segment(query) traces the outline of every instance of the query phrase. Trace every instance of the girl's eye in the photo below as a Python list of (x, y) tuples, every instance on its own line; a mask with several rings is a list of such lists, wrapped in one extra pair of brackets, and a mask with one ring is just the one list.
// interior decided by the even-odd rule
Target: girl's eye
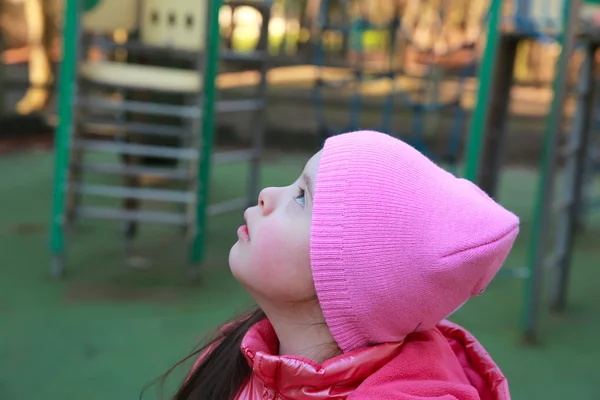
[(299, 187), (299, 191), (297, 195), (294, 198), (294, 199), (300, 206), (304, 207), (305, 205), (305, 192), (303, 188)]

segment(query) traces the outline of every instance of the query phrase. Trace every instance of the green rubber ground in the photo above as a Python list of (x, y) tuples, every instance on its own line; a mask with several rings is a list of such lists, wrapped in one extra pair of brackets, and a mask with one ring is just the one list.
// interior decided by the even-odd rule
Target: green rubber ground
[[(52, 156), (42, 153), (30, 153), (26, 155), (3, 157), (0, 163), (0, 400), (56, 399), (61, 400), (137, 399), (142, 387), (186, 354), (211, 327), (251, 305), (249, 298), (231, 278), (227, 268), (227, 254), (242, 216), (235, 213), (210, 219), (208, 253), (201, 283), (191, 285), (185, 281), (184, 271), (187, 248), (175, 231), (162, 228), (144, 228), (136, 249), (152, 263), (147, 270), (131, 268), (124, 256), (119, 225), (105, 222), (84, 221), (70, 241), (67, 263), (68, 276), (61, 282), (52, 281), (47, 274), (50, 259), (47, 232), (51, 204)], [(477, 335), (508, 376), (514, 399), (589, 400), (600, 398), (600, 380), (598, 374), (600, 319), (600, 221), (597, 217), (586, 234), (578, 239), (568, 313), (561, 317), (545, 314), (541, 326), (541, 344), (533, 349), (519, 344), (518, 328), (522, 285), (517, 280), (497, 279), (483, 296), (470, 302), (453, 318)], [(525, 258), (529, 218), (535, 186), (535, 174), (524, 170), (509, 170), (505, 175), (501, 201), (523, 218), (523, 232), (508, 264), (520, 265)], [(301, 169), (305, 156), (294, 155), (271, 162), (265, 170), (264, 184), (289, 183)], [(217, 199), (237, 195), (245, 177), (236, 166), (215, 170), (213, 192)], [(149, 390), (145, 398), (155, 399), (155, 390)]]

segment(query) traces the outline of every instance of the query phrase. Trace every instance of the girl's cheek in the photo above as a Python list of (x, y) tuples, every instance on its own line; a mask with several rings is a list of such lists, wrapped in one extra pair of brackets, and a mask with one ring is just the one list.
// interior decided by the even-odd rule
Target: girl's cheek
[(261, 273), (271, 275), (281, 270), (282, 265), (286, 260), (286, 249), (287, 241), (283, 232), (276, 226), (270, 224), (262, 227), (259, 233), (259, 237), (252, 241), (253, 264), (259, 267)]
[(307, 267), (310, 269), (309, 241), (308, 233), (306, 238), (302, 237), (301, 232), (302, 228), (294, 229), (296, 228), (287, 229), (275, 223), (271, 223), (262, 227), (259, 238), (253, 242), (253, 264), (257, 266), (262, 277), (261, 278), (267, 281), (273, 281), (283, 283), (297, 278), (298, 274)]

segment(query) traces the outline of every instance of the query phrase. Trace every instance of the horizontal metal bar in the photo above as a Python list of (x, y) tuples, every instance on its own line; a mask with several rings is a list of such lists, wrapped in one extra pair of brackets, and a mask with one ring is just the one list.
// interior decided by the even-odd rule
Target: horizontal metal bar
[(543, 263), (543, 267), (547, 269), (554, 269), (558, 267), (558, 263), (560, 259), (559, 254), (555, 253), (553, 253), (544, 259)]
[(75, 192), (81, 194), (117, 198), (128, 198), (171, 202), (191, 204), (195, 202), (195, 194), (191, 192), (185, 192), (172, 190), (158, 189), (123, 187), (94, 184), (81, 184), (74, 187)]
[(227, 49), (221, 49), (220, 52), (220, 56), (222, 60), (229, 61), (252, 62), (266, 62), (271, 58), (267, 51), (256, 51), (244, 53), (239, 52)]
[(248, 199), (245, 197), (240, 198), (213, 204), (209, 205), (207, 211), (209, 215), (216, 215), (225, 213), (246, 208), (248, 205)]
[(498, 277), (512, 278), (517, 279), (525, 279), (529, 277), (530, 276), (530, 272), (528, 268), (524, 267), (514, 267), (512, 268), (501, 268), (499, 272), (498, 273)]
[(329, 80), (320, 78), (316, 81), (316, 85), (322, 88), (333, 89), (341, 89), (353, 83), (359, 82), (355, 78), (339, 79), (335, 79)]
[(125, 176), (150, 176), (159, 178), (163, 178), (175, 180), (186, 180), (190, 179), (190, 173), (188, 170), (181, 168), (162, 168), (141, 166), (121, 164), (95, 163), (81, 165), (80, 170), (85, 173), (103, 174)]
[[(101, 37), (91, 39), (90, 44), (108, 50), (119, 48), (123, 48), (133, 52), (146, 54), (150, 53), (159, 54), (163, 54), (166, 56), (175, 56), (179, 58), (183, 58), (198, 61), (198, 52), (161, 46), (153, 46), (134, 41), (130, 41), (121, 44)], [(220, 49), (220, 58), (225, 61), (256, 62), (264, 62), (271, 58), (268, 52), (259, 50), (250, 52), (240, 52), (228, 49)], [(26, 83), (25, 79), (23, 82)]]
[(266, 103), (265, 99), (246, 99), (244, 100), (224, 100), (217, 102), (216, 108), (217, 112), (229, 113), (230, 112), (256, 111), (265, 107)]
[(249, 161), (255, 159), (257, 156), (257, 152), (251, 149), (245, 149), (243, 150), (239, 150), (215, 153), (213, 156), (213, 162), (216, 164), (235, 163), (233, 162)]
[[(91, 97), (81, 101), (82, 105), (87, 108), (126, 112), (132, 112), (155, 115), (168, 116), (173, 116), (185, 118), (200, 118), (202, 113), (200, 107), (186, 106), (179, 106), (168, 104), (128, 101), (121, 101), (117, 102), (97, 97)], [(265, 107), (266, 103), (265, 99), (258, 99), (230, 100), (222, 100), (217, 102), (216, 108), (217, 112), (222, 112), (226, 113), (233, 112), (254, 111), (259, 110)]]
[(165, 116), (173, 116), (185, 118), (199, 118), (201, 115), (201, 108), (192, 106), (180, 106), (169, 104), (154, 103), (133, 101), (112, 101), (107, 99), (94, 96), (79, 100), (81, 104), (85, 108), (138, 113)]
[(98, 219), (118, 220), (125, 221), (145, 222), (178, 225), (186, 225), (187, 221), (186, 216), (182, 214), (164, 212), (146, 211), (131, 211), (99, 207), (78, 207), (76, 211), (77, 216)]
[(146, 135), (170, 137), (183, 137), (188, 134), (185, 129), (175, 126), (134, 122), (121, 122), (112, 120), (96, 119), (92, 119), (84, 122), (84, 127), (87, 131), (96, 132), (104, 130), (117, 129), (130, 133)]
[(335, 31), (346, 32), (350, 29), (348, 25), (342, 25), (326, 23), (322, 26), (321, 30), (324, 31)]
[(559, 157), (567, 158), (575, 155), (579, 148), (579, 143), (576, 143), (570, 142), (562, 146), (559, 150)]
[(573, 202), (573, 200), (570, 196), (570, 198), (562, 199), (558, 201), (554, 204), (552, 208), (553, 212), (564, 212), (567, 208), (571, 206)]
[(50, 83), (44, 84), (33, 84), (27, 79), (5, 79), (4, 86), (5, 89), (20, 89), (24, 88), (35, 89), (52, 89), (54, 85)]
[(167, 147), (134, 144), (116, 143), (99, 140), (79, 140), (74, 142), (74, 147), (80, 149), (91, 151), (119, 154), (123, 154), (143, 156), (148, 156), (162, 158), (188, 160), (196, 160), (198, 157), (198, 151), (194, 149), (187, 149)]
[(223, 5), (227, 5), (235, 7), (244, 6), (249, 6), (254, 8), (262, 12), (267, 11), (273, 6), (274, 2), (269, 0), (230, 0), (222, 3)]
[(167, 46), (161, 46), (153, 45), (129, 39), (126, 43), (118, 43), (101, 36), (94, 36), (88, 41), (88, 45), (95, 46), (108, 50), (118, 48), (126, 49), (127, 50), (138, 53), (146, 53), (163, 54), (166, 56), (175, 56), (178, 58), (194, 59), (194, 60), (198, 59), (198, 53), (192, 50), (188, 50)]

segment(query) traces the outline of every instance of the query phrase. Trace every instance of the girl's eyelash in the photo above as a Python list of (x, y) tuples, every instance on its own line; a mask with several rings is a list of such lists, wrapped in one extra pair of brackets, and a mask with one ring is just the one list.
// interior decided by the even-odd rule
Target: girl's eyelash
[[(298, 193), (294, 196), (294, 200), (299, 204), (302, 206), (306, 205), (305, 204), (305, 199), (304, 201), (305, 195), (305, 191), (302, 187), (298, 186)], [(302, 198), (302, 204), (300, 204), (299, 200), (301, 200)]]

